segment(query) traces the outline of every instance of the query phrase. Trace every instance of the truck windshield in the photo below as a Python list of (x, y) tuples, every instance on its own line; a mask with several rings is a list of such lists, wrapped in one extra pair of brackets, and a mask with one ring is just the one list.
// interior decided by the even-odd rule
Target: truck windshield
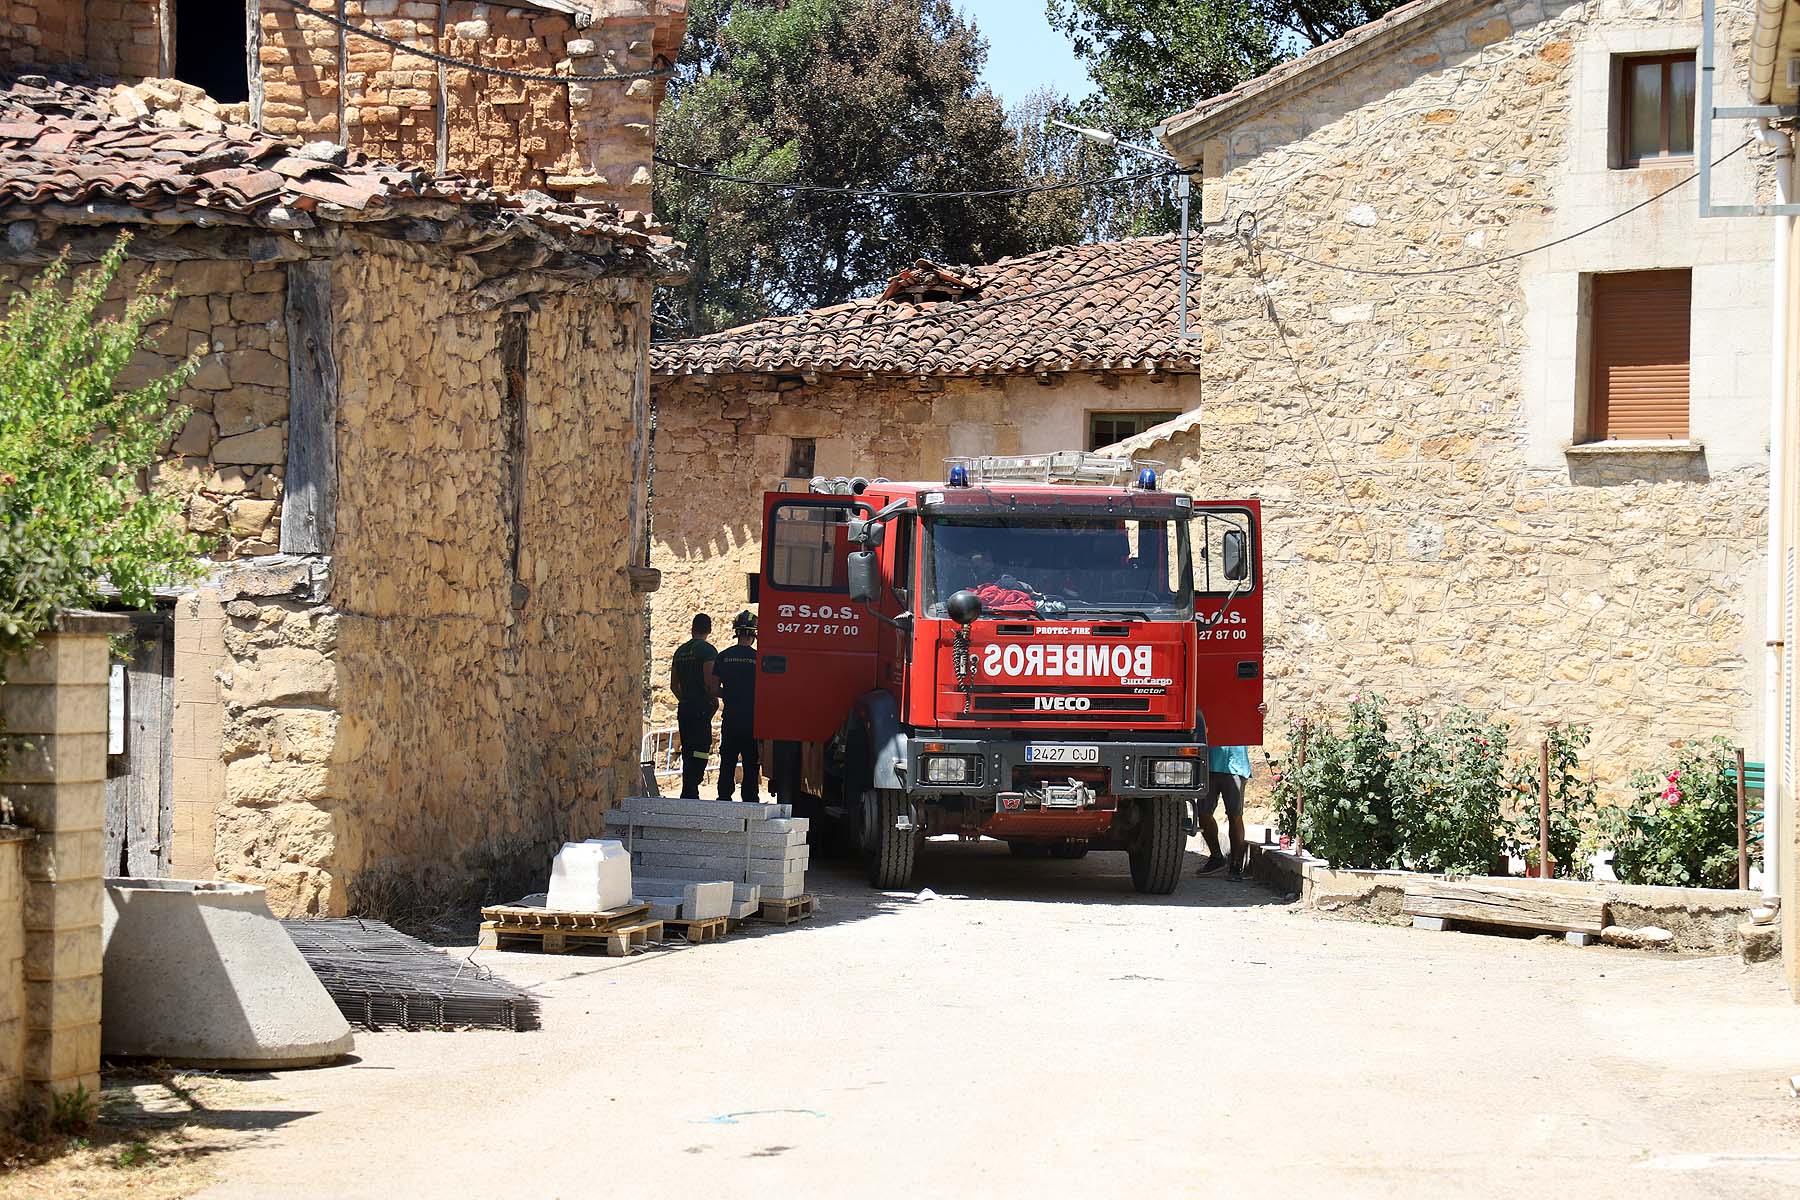
[(1003, 517), (969, 516), (944, 517), (930, 521), (923, 593), (928, 599), (927, 616), (943, 616), (946, 598), (961, 589), (977, 592), (988, 615), (1056, 616), (1082, 614), (1148, 618), (1191, 617), (1194, 609), (1187, 519), (1031, 518), (1010, 514)]

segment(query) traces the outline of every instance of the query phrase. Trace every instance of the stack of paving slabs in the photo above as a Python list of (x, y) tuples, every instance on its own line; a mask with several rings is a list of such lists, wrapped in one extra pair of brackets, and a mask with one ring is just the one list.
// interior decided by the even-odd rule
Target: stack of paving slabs
[[(756, 914), (764, 902), (792, 900), (805, 895), (805, 873), (809, 860), (806, 818), (792, 818), (789, 805), (649, 797), (628, 798), (606, 815), (607, 836), (622, 840), (631, 854), (635, 897), (651, 903), (653, 915), (673, 904), (682, 908), (678, 915), (687, 921), (722, 915), (740, 919)], [(718, 890), (695, 886), (721, 882), (730, 884), (730, 893), (721, 910)]]

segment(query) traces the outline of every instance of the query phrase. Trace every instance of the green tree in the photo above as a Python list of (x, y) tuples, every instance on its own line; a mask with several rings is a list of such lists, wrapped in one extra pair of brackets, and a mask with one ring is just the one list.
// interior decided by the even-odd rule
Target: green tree
[(1402, 0), (1048, 0), (1047, 14), (1053, 27), (1067, 35), (1100, 91), (1087, 112), (1115, 132), (1141, 137), (1163, 120), (1265, 72), (1287, 58), (1334, 39), (1396, 7)]
[(113, 318), (98, 315), (124, 261), (127, 239), (121, 238), (99, 263), (70, 280), (67, 260), (58, 260), (12, 300), (0, 325), (0, 665), (29, 649), (57, 612), (99, 601), (103, 582), (111, 585), (127, 605), (149, 606), (154, 587), (193, 576), (201, 545), (181, 526), (179, 497), (149, 489), (147, 472), (186, 414), (174, 395), (196, 366), (190, 361), (163, 378), (135, 387), (120, 388), (117, 381), (151, 325), (166, 309), (170, 298), (140, 285)]
[[(1113, 240), (1174, 230), (1179, 215), (1167, 177), (1119, 184), (1034, 193), (1019, 200), (1019, 216), (1029, 250), (1090, 241)], [(1025, 177), (1032, 185), (1128, 177), (1162, 170), (1163, 164), (1137, 154), (1106, 146), (1051, 124), (1055, 119), (1075, 124), (1093, 124), (1093, 115), (1083, 106), (1047, 87), (1028, 94), (1014, 106), (1007, 117), (1018, 144)]]
[[(690, 12), (685, 44), (660, 115), (659, 150), (664, 157), (728, 174), (758, 179), (914, 191), (1010, 188), (1026, 182), (1020, 145), (999, 100), (978, 82), (986, 45), (949, 0), (697, 0)], [(766, 315), (848, 301), (920, 256), (951, 262), (982, 262), (1030, 248), (1016, 199), (902, 200), (776, 190), (697, 177), (664, 166), (657, 171), (656, 209), (688, 247), (694, 271), (687, 282), (663, 293), (658, 314), (661, 335), (706, 332)]]

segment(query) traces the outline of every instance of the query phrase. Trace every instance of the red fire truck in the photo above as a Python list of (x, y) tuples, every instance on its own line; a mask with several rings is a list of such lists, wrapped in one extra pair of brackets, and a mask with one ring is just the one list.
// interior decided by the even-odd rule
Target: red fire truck
[(1258, 501), (1201, 499), (1160, 489), (1154, 464), (1072, 452), (950, 460), (945, 483), (814, 479), (810, 491), (765, 494), (762, 568), (750, 585), (761, 616), (755, 726), (775, 794), (839, 833), (866, 857), (874, 887), (905, 887), (923, 838), (944, 833), (1006, 840), (1016, 854), (1078, 857), (1091, 849), (1125, 849), (1137, 891), (1165, 895), (1180, 881), (1189, 804), (1206, 785), (1208, 744), (1260, 744), (1263, 659)]

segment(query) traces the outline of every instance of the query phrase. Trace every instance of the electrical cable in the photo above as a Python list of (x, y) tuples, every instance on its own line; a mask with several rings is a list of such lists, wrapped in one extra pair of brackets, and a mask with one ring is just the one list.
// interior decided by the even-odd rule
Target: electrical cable
[[(1251, 234), (1262, 247), (1285, 258), (1319, 268), (1350, 274), (1387, 278), (1410, 278), (1451, 275), (1501, 264), (1555, 247), (1595, 231), (1651, 205), (1699, 178), (1697, 171), (1657, 193), (1590, 226), (1541, 244), (1476, 262), (1457, 266), (1398, 271), (1358, 267), (1315, 260), (1273, 244), (1254, 232)], [(1754, 143), (1756, 139), (1748, 139), (1713, 162), (1715, 168)]]
[[(293, 10), (332, 25), (340, 30), (442, 65), (513, 80), (529, 82), (546, 82), (558, 84), (620, 82), (669, 77), (674, 67), (662, 65), (636, 71), (599, 74), (560, 74), (522, 71), (469, 61), (427, 50), (309, 7), (303, 0), (280, 0)], [(667, 63), (668, 59), (658, 56), (658, 64)]]
[(1179, 169), (1165, 169), (1097, 179), (1086, 179), (1003, 188), (936, 191), (902, 190), (785, 182), (732, 174), (681, 162), (656, 154), (652, 160), (657, 164), (695, 177), (729, 183), (754, 186), (800, 194), (824, 194), (866, 198), (919, 199), (924, 200), (993, 198), (1029, 195), (1147, 181), (1172, 177), (1180, 173)]

